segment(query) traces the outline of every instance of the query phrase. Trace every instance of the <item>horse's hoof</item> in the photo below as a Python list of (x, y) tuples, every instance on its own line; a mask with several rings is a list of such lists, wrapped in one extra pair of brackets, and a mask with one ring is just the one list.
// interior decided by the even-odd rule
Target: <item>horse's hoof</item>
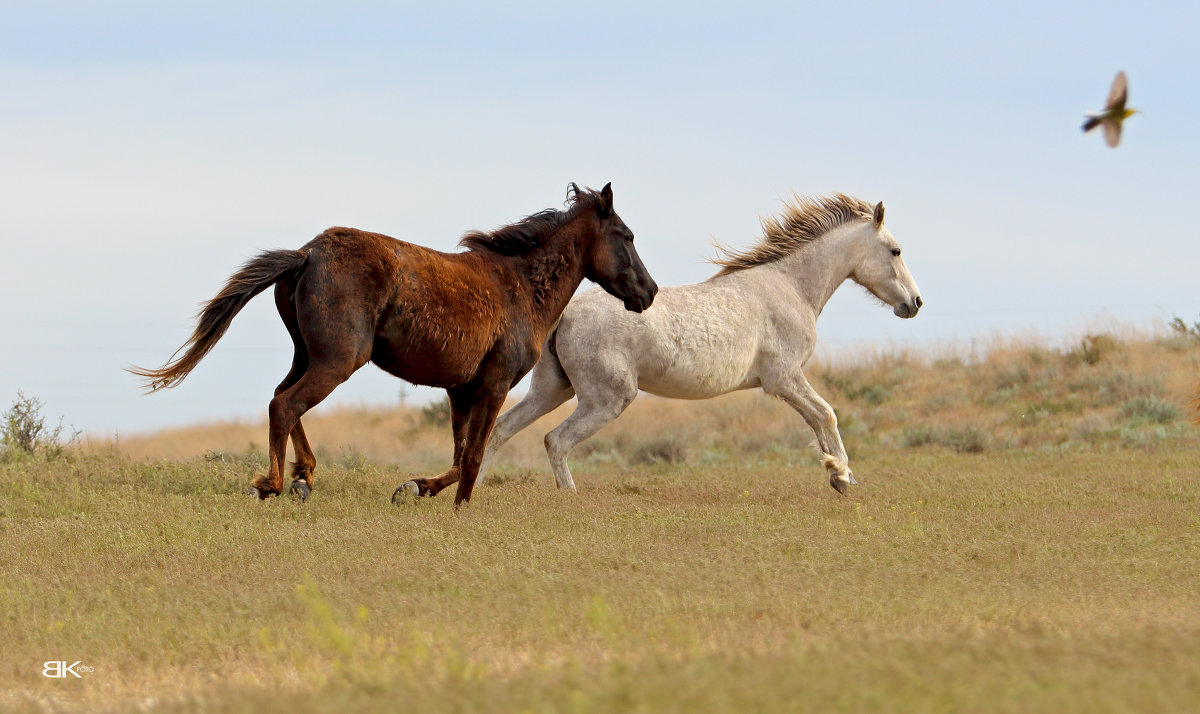
[(306, 501), (311, 493), (311, 489), (304, 480), (297, 480), (292, 482), (289, 491), (290, 494), (298, 496), (302, 502)]
[(275, 491), (261, 488), (253, 485), (247, 489), (246, 494), (254, 496), (261, 500), (265, 500), (273, 496), (278, 495)]
[(395, 490), (391, 499), (393, 504), (398, 505), (402, 505), (423, 495), (420, 485), (414, 481), (407, 481)]
[(842, 481), (835, 478), (830, 478), (830, 485), (840, 494), (844, 496), (846, 493), (847, 487), (849, 484), (848, 482)]

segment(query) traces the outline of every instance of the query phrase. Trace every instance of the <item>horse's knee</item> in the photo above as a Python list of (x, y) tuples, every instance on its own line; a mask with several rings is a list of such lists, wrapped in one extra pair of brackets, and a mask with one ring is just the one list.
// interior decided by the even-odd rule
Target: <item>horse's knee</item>
[(277, 395), (271, 399), (268, 408), (268, 413), (269, 423), (277, 430), (285, 427), (289, 436), (292, 428), (297, 417), (292, 413), (294, 410), (291, 406), (290, 402), (285, 395)]
[(551, 461), (556, 462), (566, 455), (562, 453), (560, 436), (552, 431), (544, 437), (543, 441), (545, 449)]

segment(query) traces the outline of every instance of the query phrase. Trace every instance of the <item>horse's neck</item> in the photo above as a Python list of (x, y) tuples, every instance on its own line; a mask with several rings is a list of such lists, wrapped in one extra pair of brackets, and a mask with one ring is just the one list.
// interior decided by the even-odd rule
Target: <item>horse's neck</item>
[(582, 256), (586, 247), (578, 244), (577, 238), (565, 229), (528, 254), (520, 257), (519, 271), (528, 283), (535, 310), (535, 319), (544, 320), (547, 327), (557, 319), (583, 280)]
[(776, 273), (780, 279), (796, 290), (818, 315), (841, 284), (851, 277), (860, 258), (860, 242), (856, 226), (841, 226), (818, 238), (804, 248), (781, 260), (761, 266)]

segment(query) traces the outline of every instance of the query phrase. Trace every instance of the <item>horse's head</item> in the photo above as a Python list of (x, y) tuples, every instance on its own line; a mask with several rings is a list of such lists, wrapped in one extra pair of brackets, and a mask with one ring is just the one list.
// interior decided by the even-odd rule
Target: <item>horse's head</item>
[(910, 318), (916, 315), (923, 303), (919, 290), (901, 255), (901, 248), (888, 229), (883, 224), (884, 208), (881, 201), (875, 206), (872, 219), (862, 229), (863, 246), (860, 259), (850, 277), (864, 287), (875, 296), (892, 307), (895, 315), (902, 318)]
[(650, 307), (659, 288), (646, 269), (634, 246), (634, 234), (613, 209), (613, 193), (609, 182), (596, 196), (596, 219), (598, 223), (598, 233), (585, 260), (585, 276), (598, 284), (607, 292), (623, 301), (626, 309), (639, 313)]

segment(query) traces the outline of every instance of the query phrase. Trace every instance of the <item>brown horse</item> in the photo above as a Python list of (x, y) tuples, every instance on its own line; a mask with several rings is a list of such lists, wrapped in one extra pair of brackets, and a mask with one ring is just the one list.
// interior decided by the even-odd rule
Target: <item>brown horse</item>
[(277, 308), (295, 346), (292, 368), (277, 388), (269, 407), (269, 470), (252, 483), (261, 499), (282, 493), (285, 452), (289, 434), (295, 451), (291, 490), (306, 499), (311, 489), (316, 461), (302, 428), (301, 417), (368, 361), (411, 383), (445, 388), (449, 394), (454, 440), (453, 466), (437, 478), (411, 480), (395, 490), (394, 502), (412, 495), (432, 495), (458, 481), (455, 505), (469, 501), (487, 439), (507, 392), (537, 363), (546, 336), (585, 276), (624, 302), (626, 309), (639, 312), (650, 306), (658, 289), (633, 246), (633, 234), (614, 211), (611, 183), (600, 191), (582, 190), (571, 183), (565, 211), (548, 209), (490, 233), (470, 232), (460, 240), (465, 252), (448, 254), (380, 235), (347, 228), (330, 228), (300, 249), (267, 251), (247, 262), (201, 310), (197, 327), (178, 355), (160, 369), (130, 368), (151, 390), (178, 385), (216, 344), (233, 319), (251, 298), (274, 284)]

